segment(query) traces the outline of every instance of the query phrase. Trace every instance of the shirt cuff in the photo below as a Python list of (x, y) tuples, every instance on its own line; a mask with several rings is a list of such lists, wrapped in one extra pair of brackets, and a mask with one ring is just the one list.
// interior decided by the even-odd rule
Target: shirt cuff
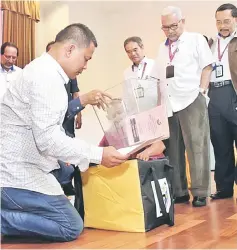
[(91, 146), (90, 157), (90, 162), (93, 163), (97, 164), (101, 164), (103, 153), (103, 147), (93, 146)]
[(86, 107), (83, 107), (81, 103), (79, 98), (78, 98), (71, 100), (68, 105), (68, 117), (66, 118), (70, 119), (72, 118), (84, 109)]
[(79, 165), (78, 165), (81, 172), (85, 172), (89, 167), (89, 165), (90, 163), (101, 164), (103, 153), (103, 148), (101, 147), (91, 146), (90, 149), (89, 158), (89, 162), (88, 159), (81, 160)]

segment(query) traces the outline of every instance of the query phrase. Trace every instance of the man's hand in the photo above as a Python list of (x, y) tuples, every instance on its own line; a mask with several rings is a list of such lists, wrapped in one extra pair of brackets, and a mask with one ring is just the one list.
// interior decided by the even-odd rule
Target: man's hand
[(148, 161), (150, 157), (149, 149), (148, 148), (146, 149), (140, 153), (136, 155), (136, 158), (144, 161)]
[(109, 168), (112, 167), (119, 165), (128, 159), (129, 155), (123, 155), (118, 152), (114, 147), (108, 146), (110, 147), (105, 147), (103, 150), (102, 160), (101, 165), (102, 165)]
[(76, 123), (76, 129), (80, 129), (82, 125), (82, 117), (81, 112), (79, 112), (76, 117), (76, 121), (75, 119)]
[(101, 108), (105, 110), (105, 108), (107, 104), (106, 97), (110, 99), (112, 99), (112, 97), (108, 94), (99, 90), (93, 90), (85, 94), (81, 95), (80, 96), (80, 100), (83, 107), (84, 105), (84, 107), (88, 104), (92, 105), (96, 105), (99, 108)]
[(157, 141), (155, 142), (140, 153), (136, 155), (136, 158), (139, 159), (146, 161), (148, 161), (151, 156), (155, 156), (159, 155), (163, 153), (166, 147), (165, 146), (163, 142), (161, 141)]

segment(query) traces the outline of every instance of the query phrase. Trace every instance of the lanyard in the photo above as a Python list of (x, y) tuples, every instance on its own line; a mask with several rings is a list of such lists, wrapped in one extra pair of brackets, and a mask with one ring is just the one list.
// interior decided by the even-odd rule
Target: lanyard
[(225, 51), (226, 51), (227, 47), (228, 47), (229, 43), (228, 43), (222, 53), (220, 51), (220, 39), (218, 39), (218, 59), (220, 63), (221, 61), (223, 56)]
[(172, 54), (170, 41), (169, 42), (169, 46), (168, 44), (169, 48), (169, 56), (170, 62), (171, 64), (173, 60), (175, 55), (178, 51), (178, 46), (176, 49)]
[[(145, 62), (143, 68), (141, 78), (142, 80), (146, 69), (147, 63), (148, 62)], [(134, 64), (132, 67), (132, 71), (134, 72)]]
[(141, 79), (143, 79), (143, 78), (147, 64), (145, 61), (142, 72)]

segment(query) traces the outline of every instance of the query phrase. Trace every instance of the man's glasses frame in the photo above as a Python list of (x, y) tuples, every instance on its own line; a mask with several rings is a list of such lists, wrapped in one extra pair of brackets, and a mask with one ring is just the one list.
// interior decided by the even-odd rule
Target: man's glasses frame
[(17, 60), (17, 56), (10, 56), (3, 54), (3, 55), (7, 61), (10, 61), (12, 58), (12, 61), (16, 61)]
[(182, 20), (183, 19), (180, 20), (176, 23), (173, 24), (169, 26), (163, 26), (160, 28), (164, 31), (168, 31), (170, 29), (174, 31), (175, 30), (177, 30), (179, 24)]

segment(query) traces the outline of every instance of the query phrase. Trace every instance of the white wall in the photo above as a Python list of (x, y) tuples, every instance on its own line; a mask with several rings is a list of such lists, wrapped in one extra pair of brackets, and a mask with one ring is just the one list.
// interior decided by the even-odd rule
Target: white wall
[[(78, 78), (81, 91), (85, 92), (96, 88), (104, 90), (111, 86), (115, 85), (122, 81), (122, 77), (123, 71), (130, 63), (123, 49), (123, 41), (130, 36), (141, 36), (144, 42), (147, 56), (153, 58), (156, 56), (157, 50), (160, 42), (165, 38), (160, 28), (160, 16), (162, 9), (168, 5), (180, 6), (186, 18), (186, 27), (188, 31), (192, 31), (199, 32), (208, 36), (215, 36), (216, 32), (215, 21), (214, 17), (217, 6), (227, 2), (221, 1), (138, 1), (132, 1), (128, 2), (124, 1), (63, 1), (57, 1), (55, 2), (42, 2), (41, 7), (41, 23), (37, 25), (37, 56), (44, 50), (47, 42), (53, 39), (58, 31), (70, 23), (77, 22), (83, 23), (90, 27), (95, 34), (99, 45), (94, 55), (93, 60), (90, 61), (88, 69)], [(77, 135), (86, 140), (93, 143), (97, 143), (103, 134), (93, 111), (90, 107), (83, 111), (83, 128), (77, 132)], [(232, 2), (237, 5), (237, 1)]]
[(40, 56), (45, 50), (46, 46), (50, 41), (54, 40), (56, 35), (62, 28), (66, 27), (69, 23), (69, 7), (67, 3), (66, 2), (52, 1), (41, 1), (40, 4), (40, 22), (36, 24), (36, 57)]

